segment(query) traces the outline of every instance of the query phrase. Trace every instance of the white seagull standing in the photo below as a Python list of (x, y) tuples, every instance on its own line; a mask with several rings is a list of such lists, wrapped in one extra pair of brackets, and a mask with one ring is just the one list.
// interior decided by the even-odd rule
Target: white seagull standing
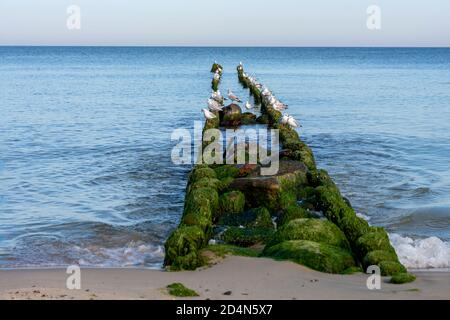
[(223, 107), (222, 106), (220, 103), (215, 100), (211, 99), (208, 99), (207, 102), (208, 108), (212, 111), (221, 111)]
[(229, 88), (228, 93), (228, 95), (229, 99), (230, 99), (237, 102), (242, 102)]
[(214, 100), (219, 103), (222, 104), (224, 99), (224, 97), (220, 94), (222, 93), (218, 90), (219, 91), (214, 91), (211, 93), (211, 97), (210, 99)]
[(287, 114), (286, 114), (282, 116), (281, 122), (284, 126), (285, 125), (287, 124), (289, 119), (289, 115)]
[(253, 108), (253, 107), (248, 100), (245, 105), (245, 108), (249, 110)]
[(204, 117), (208, 120), (215, 119), (216, 117), (217, 116), (213, 114), (213, 113), (206, 109), (202, 109), (202, 111), (204, 115)]
[(297, 128), (297, 127), (301, 127), (301, 126), (297, 121), (296, 119), (291, 116), (288, 116), (287, 124), (292, 127)]

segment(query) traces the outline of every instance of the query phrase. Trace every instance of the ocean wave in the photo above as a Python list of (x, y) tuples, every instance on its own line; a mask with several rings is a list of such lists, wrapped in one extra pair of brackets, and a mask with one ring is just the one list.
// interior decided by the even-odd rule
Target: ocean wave
[(390, 234), (390, 239), (392, 244), (396, 250), (400, 261), (409, 269), (423, 269), (446, 268), (450, 268), (450, 243), (442, 241), (442, 240), (436, 237), (431, 237), (423, 239), (413, 239), (408, 237), (404, 237), (397, 234)]
[(132, 241), (123, 247), (107, 248), (98, 246), (78, 247), (74, 247), (74, 250), (79, 254), (80, 258), (78, 262), (79, 266), (114, 267), (130, 267), (145, 266), (151, 268), (161, 268), (162, 266), (160, 262), (164, 257), (164, 250), (162, 246), (158, 245), (151, 245), (140, 242)]

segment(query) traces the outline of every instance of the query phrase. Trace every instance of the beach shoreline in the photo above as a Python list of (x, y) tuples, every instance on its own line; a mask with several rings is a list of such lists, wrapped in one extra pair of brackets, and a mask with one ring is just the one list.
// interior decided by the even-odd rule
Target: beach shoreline
[(0, 270), (0, 300), (111, 300), (126, 300), (130, 299), (153, 300), (171, 300), (176, 299), (166, 292), (165, 287), (172, 283), (179, 282), (196, 291), (200, 296), (192, 299), (201, 300), (209, 299), (214, 300), (305, 300), (386, 300), (435, 299), (446, 300), (450, 299), (450, 272), (414, 271), (417, 278), (415, 282), (402, 285), (388, 284), (389, 277), (383, 277), (380, 290), (368, 290), (366, 284), (368, 274), (340, 275), (321, 273), (288, 261), (276, 261), (271, 259), (229, 256), (212, 266), (189, 272), (171, 272), (150, 269), (114, 268), (81, 268), (81, 290), (68, 290), (65, 283), (69, 276), (64, 268), (50, 269), (20, 269)]

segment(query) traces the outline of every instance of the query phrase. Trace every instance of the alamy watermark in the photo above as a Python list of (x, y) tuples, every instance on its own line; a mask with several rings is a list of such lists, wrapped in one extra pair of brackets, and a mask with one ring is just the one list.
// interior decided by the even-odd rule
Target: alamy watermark
[(66, 272), (69, 275), (66, 280), (66, 285), (67, 289), (72, 290), (80, 290), (81, 288), (81, 268), (77, 265), (72, 265), (67, 267)]
[(276, 175), (279, 169), (279, 130), (275, 129), (268, 130), (266, 129), (228, 129), (224, 131), (217, 129), (210, 129), (203, 131), (203, 123), (197, 120), (194, 124), (194, 135), (187, 129), (177, 129), (172, 132), (171, 140), (177, 142), (176, 146), (172, 149), (171, 157), (173, 163), (178, 165), (189, 164), (235, 164), (239, 165), (252, 164), (261, 164), (261, 175), (265, 176)]
[(371, 266), (369, 266), (366, 273), (370, 275), (366, 281), (366, 285), (369, 290), (380, 290), (381, 288), (381, 271), (379, 266), (375, 265)]
[(371, 5), (367, 8), (366, 12), (368, 16), (366, 21), (366, 25), (369, 30), (380, 30), (381, 28), (381, 8), (377, 5)]
[(80, 30), (81, 28), (81, 8), (77, 5), (72, 5), (68, 7), (67, 6), (66, 12), (68, 15), (66, 22), (67, 29), (70, 30)]

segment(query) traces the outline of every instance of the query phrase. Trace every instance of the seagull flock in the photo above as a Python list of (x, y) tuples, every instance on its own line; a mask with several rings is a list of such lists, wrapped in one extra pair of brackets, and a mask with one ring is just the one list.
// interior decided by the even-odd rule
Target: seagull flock
[[(276, 110), (282, 112), (286, 110), (288, 106), (277, 99), (273, 93), (265, 86), (258, 82), (256, 78), (250, 76), (243, 72), (243, 77), (247, 79), (251, 84), (253, 86), (261, 90), (262, 98), (266, 105), (270, 106)], [(222, 110), (224, 106), (224, 101), (228, 100), (222, 96), (220, 90), (212, 91), (210, 98), (207, 101), (207, 105), (208, 109), (202, 109), (204, 116), (207, 120), (215, 119), (217, 117), (214, 113)], [(293, 128), (302, 127), (295, 118), (286, 113), (282, 117), (280, 122), (284, 125), (287, 125)], [(240, 103), (243, 101), (228, 88), (228, 99), (235, 102)], [(220, 80), (222, 69), (218, 68), (214, 75), (214, 80)], [(248, 110), (255, 108), (248, 100), (245, 104), (245, 108)], [(242, 71), (243, 67), (242, 62), (241, 61), (239, 67)]]

